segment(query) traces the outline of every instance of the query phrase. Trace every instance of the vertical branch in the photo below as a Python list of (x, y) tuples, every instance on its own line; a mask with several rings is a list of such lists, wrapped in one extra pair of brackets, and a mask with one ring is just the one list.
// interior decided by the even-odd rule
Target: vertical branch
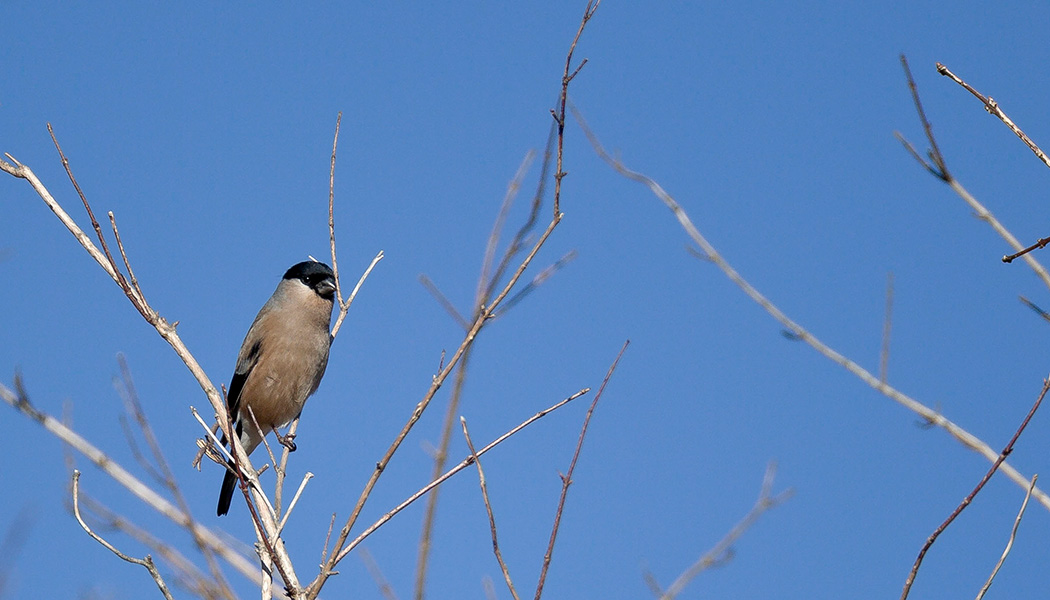
[(572, 80), (579, 72), (587, 62), (586, 57), (570, 75), (570, 69), (575, 48), (588, 22), (593, 16), (602, 0), (589, 0), (579, 27), (567, 53), (560, 94), (558, 111), (551, 110), (558, 127), (558, 137), (555, 182), (555, 194), (553, 211), (555, 216), (560, 215), (560, 192), (562, 180), (567, 173), (563, 171), (563, 144), (568, 86)]
[(880, 381), (885, 384), (888, 377), (888, 364), (890, 349), (890, 337), (892, 325), (892, 315), (894, 288), (894, 282), (893, 273), (889, 272), (887, 278), (887, 288), (886, 295), (885, 314), (882, 339), (882, 345), (880, 355)]
[(330, 243), (332, 266), (336, 284), (336, 295), (341, 311), (343, 307), (343, 297), (341, 291), (337, 260), (335, 233), (334, 212), (334, 172), (336, 163), (337, 147), (338, 140), (341, 121), (341, 110), (337, 115), (337, 119), (333, 141), (330, 166), (329, 215), (328, 226), (329, 224)]

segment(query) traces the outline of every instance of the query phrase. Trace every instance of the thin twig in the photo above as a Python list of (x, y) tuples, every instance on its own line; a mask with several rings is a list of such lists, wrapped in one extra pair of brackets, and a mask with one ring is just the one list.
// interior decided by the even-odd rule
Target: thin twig
[(894, 288), (893, 272), (887, 274), (887, 284), (885, 310), (881, 352), (880, 353), (880, 381), (885, 384), (888, 379), (888, 365), (890, 349), (890, 337), (892, 326), (892, 315)]
[(1017, 258), (1025, 255), (1034, 250), (1043, 248), (1050, 244), (1050, 237), (1038, 239), (1037, 242), (1019, 251), (1012, 254), (1003, 256), (1001, 260), (1005, 263), (1010, 263)]
[(399, 600), (393, 588), (382, 572), (377, 563), (367, 548), (363, 547), (358, 551), (358, 555), (361, 559), (369, 573), (375, 582), (382, 596), (387, 600)]
[(336, 164), (337, 146), (341, 122), (342, 112), (338, 111), (333, 141), (330, 165), (329, 216), (330, 247), (331, 251), (332, 267), (336, 285), (336, 293), (340, 306), (340, 311), (342, 314), (343, 304), (343, 299), (341, 291), (337, 259), (335, 233), (334, 210), (334, 173)]
[[(48, 414), (35, 408), (30, 402), (24, 390), (17, 393), (0, 383), (0, 399), (20, 412), (38, 423), (50, 433), (85, 457), (114, 480), (141, 500), (184, 529), (189, 526), (190, 518), (154, 490), (134, 476), (113, 459), (100, 450), (59, 420)], [(198, 525), (203, 539), (213, 550), (247, 577), (254, 578), (258, 573), (254, 566), (222, 541), (218, 535), (204, 527)], [(14, 386), (16, 390), (23, 390), (23, 385), (20, 377), (16, 377)]]
[[(413, 494), (404, 501), (388, 512), (366, 529), (333, 557), (336, 564), (365, 539), (397, 514), (456, 474), (471, 465), (474, 460), (473, 456), (468, 456), (458, 464)], [(477, 456), (482, 456), (529, 425), (590, 391), (590, 387), (584, 389), (539, 412), (499, 437), (477, 452)], [(328, 561), (332, 562), (333, 558)]]
[(1008, 542), (1000, 558), (986, 582), (976, 597), (976, 600), (982, 600), (982, 599), (992, 584), (996, 575), (1004, 563), (1012, 548), (1022, 518), (1024, 514), (1038, 477), (1038, 475), (1034, 475), (1031, 482), (1020, 509), (1015, 519)]
[(451, 302), (440, 290), (427, 275), (421, 273), (418, 277), (420, 282), (424, 287), (457, 323), (462, 329), (466, 330), (470, 328), (470, 323), (462, 316)]
[(365, 281), (380, 260), (384, 259), (384, 252), (380, 250), (363, 273), (344, 304), (341, 303), (342, 307), (332, 330), (331, 335), (333, 341), (337, 334), (349, 309)]
[(136, 292), (141, 302), (146, 303), (144, 295), (132, 268), (122, 241), (116, 222), (114, 213), (108, 210), (108, 216), (111, 223), (111, 227), (120, 253), (125, 267), (128, 273), (132, 289)]
[(374, 469), (351, 513), (336, 539), (333, 552), (328, 561), (323, 565), (320, 573), (307, 588), (307, 599), (312, 600), (316, 598), (327, 579), (332, 575), (335, 566), (349, 551), (351, 545), (343, 546), (378, 480), (395, 453), (423, 413), (448, 376), (455, 367), (493, 313), (508, 295), (562, 218), (558, 216), (553, 219), (527, 256), (522, 261), (503, 289), (477, 318), (446, 366), (433, 380), (428, 390), (413, 411), (410, 417)]
[(572, 483), (572, 478), (582, 447), (592, 415), (608, 383), (630, 342), (627, 339), (606, 374), (586, 414), (569, 467), (565, 474), (561, 475), (562, 487), (551, 533), (540, 573), (534, 598), (540, 600), (551, 560), (569, 488)]
[(983, 95), (956, 75), (941, 63), (937, 61), (936, 66), (938, 73), (948, 77), (964, 88), (980, 100), (988, 112), (1001, 120), (1019, 138), (1026, 144), (1029, 148), (1046, 166), (1050, 167), (1050, 159), (1002, 110), (994, 99)]
[(278, 536), (283, 530), (305, 487), (310, 479), (314, 477), (313, 473), (307, 472), (304, 476), (286, 511), (282, 517), (277, 529)]
[[(135, 420), (152, 453), (166, 488), (170, 491), (181, 511), (187, 516), (188, 522), (187, 528), (208, 566), (214, 585), (223, 597), (233, 600), (234, 595), (212, 551), (206, 543), (200, 531), (200, 525), (194, 517), (189, 503), (185, 497), (163, 452), (142, 406), (126, 359), (123, 354), (118, 354), (117, 358), (123, 384), (123, 394), (128, 410)], [(123, 249), (118, 235), (117, 239), (123, 256)]]
[[(1028, 413), (1008, 443), (999, 454), (996, 460), (978, 484), (949, 516), (928, 538), (921, 549), (906, 580), (899, 600), (906, 600), (925, 555), (936, 540), (973, 500), (1004, 462), (1006, 458), (1012, 451), (1015, 443), (1030, 421), (1041, 404), (1050, 387), (1050, 377), (1044, 380), (1042, 389), (1038, 397)], [(1026, 484), (1028, 489), (1032, 489), (1035, 482)]]
[(74, 514), (82, 528), (94, 539), (124, 561), (145, 567), (148, 571), (163, 595), (169, 600), (173, 600), (172, 596), (162, 577), (157, 569), (151, 556), (147, 554), (145, 559), (139, 559), (124, 554), (92, 530), (83, 519), (80, 513), (79, 502), (79, 483), (80, 471), (74, 469), (72, 482)]
[(776, 495), (772, 495), (772, 488), (776, 472), (776, 462), (770, 462), (763, 477), (763, 482), (758, 499), (753, 507), (719, 542), (687, 569), (664, 591), (660, 591), (655, 579), (650, 573), (646, 573), (646, 578), (651, 588), (661, 600), (671, 600), (681, 593), (688, 584), (702, 572), (727, 563), (733, 556), (732, 546), (757, 520), (762, 514), (784, 502), (795, 493), (790, 488)]
[(320, 563), (323, 564), (326, 562), (331, 535), (332, 531), (333, 531), (336, 518), (336, 513), (333, 513), (330, 521), (321, 555), (321, 559)]
[(1045, 320), (1050, 322), (1050, 313), (1042, 309), (1024, 296), (1019, 296), (1020, 301), (1030, 308)]
[(934, 175), (946, 182), (950, 182), (953, 178), (946, 167), (946, 163), (932, 133), (932, 128), (923, 108), (906, 56), (901, 54), (900, 59), (915, 106), (925, 133), (930, 145), (927, 154), (932, 164), (925, 162), (913, 147), (898, 134), (898, 137), (915, 158)]
[(463, 434), (479, 474), (479, 482), (489, 522), (494, 553), (500, 566), (503, 576), (511, 594), (515, 600), (520, 600), (512, 581), (509, 571), (500, 551), (497, 536), (497, 529), (491, 504), (487, 489), (485, 476), (481, 463), (469, 434), (465, 418), (460, 417)]
[[(838, 364), (875, 390), (920, 416), (928, 425), (940, 427), (966, 447), (979, 453), (990, 462), (995, 462), (1000, 455), (986, 443), (944, 416), (938, 411), (930, 408), (901, 392), (827, 345), (789, 317), (739, 274), (701, 234), (681, 206), (654, 180), (641, 173), (629, 169), (607, 153), (579, 113), (574, 111), (575, 117), (594, 147), (596, 153), (621, 175), (644, 185), (670, 209), (688, 235), (720, 270), (750, 298), (788, 330), (792, 339), (803, 341), (830, 360)], [(1027, 488), (1030, 480), (1006, 462), (999, 469), (1020, 487)], [(1032, 493), (1045, 508), (1050, 509), (1050, 495), (1037, 488)], [(950, 184), (956, 189), (957, 181)], [(1050, 276), (1046, 280), (1050, 285)]]
[(576, 46), (588, 22), (593, 16), (602, 0), (589, 0), (579, 27), (567, 53), (561, 87), (558, 111), (551, 110), (558, 127), (558, 139), (555, 178), (555, 196), (553, 208), (553, 212), (556, 217), (560, 214), (560, 192), (562, 180), (567, 174), (563, 169), (563, 145), (568, 89), (570, 83), (586, 63), (586, 59), (570, 74), (571, 63)]

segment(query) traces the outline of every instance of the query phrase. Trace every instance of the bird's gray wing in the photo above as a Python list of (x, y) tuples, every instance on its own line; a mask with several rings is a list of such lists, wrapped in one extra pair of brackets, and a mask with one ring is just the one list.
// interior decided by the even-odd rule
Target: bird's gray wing
[(255, 340), (249, 343), (248, 340), (253, 340), (252, 332), (249, 331), (246, 342), (242, 347), (231, 383), (227, 391), (227, 409), (231, 418), (237, 426), (238, 436), (242, 429), (238, 413), (244, 384), (257, 363), (261, 350), (261, 340)]

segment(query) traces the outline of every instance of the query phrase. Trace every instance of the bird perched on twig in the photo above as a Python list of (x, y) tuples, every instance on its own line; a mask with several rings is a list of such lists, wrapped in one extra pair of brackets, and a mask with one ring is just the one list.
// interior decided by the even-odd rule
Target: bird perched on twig
[[(258, 313), (241, 346), (234, 374), (227, 392), (227, 409), (244, 450), (250, 455), (268, 432), (283, 426), (299, 416), (307, 399), (317, 389), (326, 369), (331, 341), (330, 326), (336, 284), (331, 268), (322, 262), (306, 261), (297, 264), (288, 269), (273, 294)], [(231, 463), (225, 474), (217, 506), (217, 515), (222, 516), (228, 513), (238, 480), (235, 468)], [(283, 444), (294, 450), (294, 443), (277, 435)]]

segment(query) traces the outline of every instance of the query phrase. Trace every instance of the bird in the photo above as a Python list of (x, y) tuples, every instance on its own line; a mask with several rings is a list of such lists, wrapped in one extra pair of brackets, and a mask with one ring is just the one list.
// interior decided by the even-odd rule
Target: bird
[[(273, 294), (258, 312), (240, 348), (234, 373), (227, 392), (227, 409), (234, 424), (236, 433), (246, 453), (251, 454), (270, 430), (275, 431), (300, 415), (306, 401), (317, 389), (326, 370), (331, 342), (330, 326), (336, 283), (332, 269), (326, 264), (316, 261), (303, 261), (287, 269)], [(229, 462), (222, 484), (217, 507), (218, 517), (228, 513), (238, 480), (235, 467)], [(292, 440), (281, 440), (283, 444), (294, 450)], [(221, 443), (228, 443), (224, 434)]]

